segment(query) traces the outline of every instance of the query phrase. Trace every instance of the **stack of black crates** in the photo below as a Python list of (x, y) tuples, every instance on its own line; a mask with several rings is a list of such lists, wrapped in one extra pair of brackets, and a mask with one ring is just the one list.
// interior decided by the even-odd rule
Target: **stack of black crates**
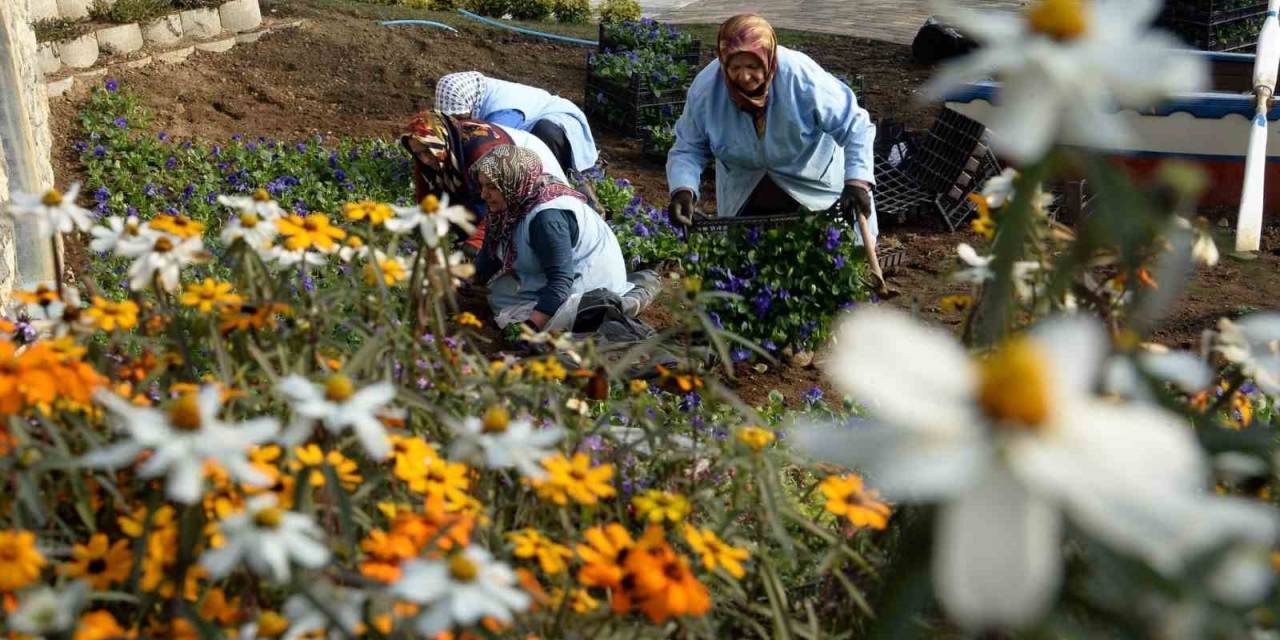
[[(690, 71), (682, 86), (655, 93), (641, 77), (633, 75), (626, 82), (598, 76), (589, 60), (584, 96), (584, 111), (589, 116), (622, 135), (635, 138), (646, 138), (649, 127), (671, 125), (683, 111), (688, 87), (696, 74), (701, 60), (701, 41), (694, 39), (687, 48), (670, 54), (674, 61), (686, 63)], [(597, 53), (618, 53), (635, 50), (632, 44), (611, 40), (602, 23)]]
[(1262, 24), (1266, 17), (1268, 2), (1264, 0), (1167, 0), (1160, 21), (1160, 25), (1176, 34), (1190, 47), (1214, 52), (1251, 52), (1255, 46)]

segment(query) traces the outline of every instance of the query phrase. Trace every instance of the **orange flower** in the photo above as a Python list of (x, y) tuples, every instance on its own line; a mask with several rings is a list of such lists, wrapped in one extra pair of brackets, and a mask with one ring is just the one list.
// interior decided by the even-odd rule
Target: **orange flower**
[(360, 573), (371, 580), (386, 583), (391, 583), (399, 579), (401, 573), (400, 566), (402, 562), (417, 555), (418, 548), (410, 538), (405, 535), (397, 533), (389, 534), (381, 530), (375, 529), (361, 543), (361, 547), (370, 557), (360, 564)]
[(0, 530), (0, 591), (11, 592), (24, 588), (38, 578), (46, 563), (46, 559), (35, 546), (36, 538), (32, 532), (23, 530)]
[(129, 540), (122, 539), (111, 545), (105, 534), (99, 533), (92, 535), (88, 543), (75, 545), (72, 551), (72, 559), (61, 567), (62, 574), (67, 576), (85, 578), (95, 590), (107, 590), (111, 585), (123, 581), (128, 577), (132, 564), (133, 554), (129, 547)]
[(621, 524), (613, 523), (608, 525), (592, 527), (584, 533), (586, 543), (577, 545), (576, 550), (585, 565), (579, 570), (578, 579), (585, 587), (604, 587), (616, 590), (620, 589), (624, 575), (622, 564), (627, 553), (635, 544), (629, 532)]
[(198, 609), (199, 616), (206, 620), (213, 621), (224, 627), (236, 624), (240, 617), (240, 598), (234, 598), (228, 599), (222, 588), (214, 587), (207, 592)]
[(318, 250), (324, 252), (334, 251), (337, 247), (335, 241), (344, 239), (347, 235), (345, 231), (331, 225), (330, 219), (324, 213), (310, 213), (304, 217), (296, 214), (290, 215), (277, 220), (276, 225), (285, 240), (285, 247), (291, 251), (306, 250)]
[(636, 546), (635, 550), (627, 555), (625, 566), (630, 576), (633, 599), (643, 613), (654, 623), (661, 623), (672, 617), (704, 615), (712, 607), (708, 590), (692, 573), (688, 558), (677, 554), (664, 539), (665, 532), (657, 527), (650, 527)]
[(81, 617), (76, 631), (72, 640), (118, 640), (124, 638), (135, 638), (136, 634), (122, 628), (110, 612), (103, 610), (97, 610), (85, 614)]
[(841, 476), (831, 476), (821, 482), (819, 489), (827, 499), (825, 509), (835, 515), (846, 517), (854, 527), (868, 527), (882, 531), (886, 526), (891, 510), (889, 505), (878, 500), (878, 492), (865, 488), (862, 478), (855, 473)]
[(451, 513), (447, 511), (445, 500), (442, 496), (432, 494), (425, 499), (425, 513), (399, 512), (392, 524), (392, 533), (406, 536), (419, 551), (430, 542), (434, 542), (433, 550), (447, 551), (455, 547), (466, 547), (470, 542), (470, 536), (475, 523), (475, 518), (467, 514)]
[(156, 230), (169, 233), (184, 239), (201, 236), (207, 226), (202, 223), (197, 222), (184, 215), (159, 214), (148, 222), (149, 227)]

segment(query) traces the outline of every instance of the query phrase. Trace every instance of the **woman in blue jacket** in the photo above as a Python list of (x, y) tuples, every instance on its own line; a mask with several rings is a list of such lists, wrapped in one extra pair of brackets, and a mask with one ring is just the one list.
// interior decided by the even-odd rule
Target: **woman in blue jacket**
[(685, 110), (676, 126), (676, 140), (668, 156), (667, 175), (671, 197), (669, 212), (674, 223), (691, 223), (703, 171), (708, 162), (716, 161), (716, 201), (719, 216), (779, 215), (805, 209), (812, 211), (834, 210), (859, 226), (855, 241), (866, 246), (871, 267), (883, 289), (883, 279), (875, 253), (877, 223), (872, 195), (874, 184), (873, 148), (876, 128), (849, 88), (804, 54), (778, 46), (773, 28), (759, 15), (738, 15), (723, 23), (718, 34), (718, 58), (700, 72), (689, 89)]
[(543, 141), (552, 150), (565, 173), (582, 172), (595, 167), (599, 155), (586, 115), (570, 101), (538, 88), (486, 77), (477, 71), (447, 74), (436, 85), (435, 109), (449, 115), (465, 115), (531, 133)]

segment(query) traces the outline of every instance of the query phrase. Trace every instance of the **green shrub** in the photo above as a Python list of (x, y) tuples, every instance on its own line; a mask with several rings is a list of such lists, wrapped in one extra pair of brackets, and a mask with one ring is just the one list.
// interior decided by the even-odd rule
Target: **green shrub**
[(512, 0), (465, 0), (467, 9), (473, 12), (484, 16), (500, 18), (511, 12), (513, 5), (517, 3)]
[(436, 3), (432, 0), (399, 0), (399, 5), (420, 9), (433, 9), (437, 8)]
[(87, 31), (88, 26), (85, 21), (66, 18), (51, 18), (35, 21), (32, 25), (36, 35), (37, 41), (41, 43), (61, 41), (81, 36)]
[(443, 11), (455, 11), (462, 4), (461, 0), (430, 0), (430, 8), (434, 10)]
[(219, 6), (223, 0), (171, 0), (171, 3), (175, 9), (184, 10), (204, 8), (214, 8)]
[(537, 21), (546, 20), (550, 18), (555, 7), (555, 0), (520, 0), (512, 2), (510, 11), (514, 19), (520, 20)]
[(586, 24), (590, 22), (591, 18), (591, 9), (590, 0), (556, 0), (554, 11), (558, 22), (568, 24)]
[(642, 14), (640, 4), (635, 0), (604, 0), (601, 4), (599, 9), (601, 22), (628, 21), (638, 21)]
[(96, 20), (122, 24), (137, 22), (147, 22), (171, 13), (174, 9), (174, 4), (172, 0), (118, 0), (109, 6), (105, 0), (96, 0), (90, 11), (90, 17)]

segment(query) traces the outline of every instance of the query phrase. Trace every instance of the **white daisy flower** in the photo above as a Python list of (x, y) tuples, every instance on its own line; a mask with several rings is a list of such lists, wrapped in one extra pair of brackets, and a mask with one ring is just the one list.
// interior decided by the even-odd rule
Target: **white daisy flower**
[(389, 588), (393, 597), (422, 605), (425, 609), (415, 619), (416, 631), (426, 637), (433, 637), (455, 625), (465, 627), (473, 625), (485, 618), (491, 618), (501, 623), (511, 623), (514, 612), (526, 610), (530, 603), (530, 596), (518, 588), (515, 574), (507, 565), (494, 561), (487, 549), (471, 546), (446, 560), (414, 560), (404, 564), (401, 578)]
[(9, 214), (14, 217), (29, 217), (35, 221), (38, 234), (48, 239), (59, 233), (67, 234), (75, 230), (88, 231), (93, 225), (91, 212), (74, 203), (80, 191), (80, 183), (73, 183), (64, 194), (56, 189), (51, 189), (43, 194), (32, 194), (17, 192), (11, 193), (11, 201), (8, 206)]
[(225, 538), (224, 545), (206, 550), (200, 558), (200, 563), (215, 580), (227, 576), (243, 561), (254, 573), (278, 582), (288, 582), (290, 575), (290, 562), (309, 569), (322, 568), (329, 560), (330, 552), (323, 542), (323, 530), (307, 515), (282, 509), (277, 506), (277, 495), (265, 493), (249, 499), (244, 510), (222, 519), (217, 526)]
[(491, 469), (515, 468), (525, 477), (540, 479), (546, 475), (541, 465), (541, 460), (555, 453), (553, 447), (564, 435), (563, 429), (556, 427), (538, 429), (528, 420), (512, 420), (504, 408), (492, 408), (481, 418), (469, 417), (453, 424), (455, 439), (450, 449), (450, 458), (483, 465)]
[(385, 427), (378, 417), (390, 411), (388, 404), (395, 398), (396, 390), (392, 384), (383, 382), (370, 385), (357, 391), (349, 377), (341, 374), (333, 374), (321, 385), (314, 384), (305, 378), (295, 374), (287, 377), (278, 384), (277, 390), (290, 400), (294, 416), (293, 422), (282, 436), (281, 441), (291, 447), (306, 440), (317, 422), (335, 435), (350, 427), (370, 457), (380, 460), (386, 458), (391, 449)]
[(1171, 384), (1184, 393), (1195, 394), (1212, 384), (1213, 372), (1200, 356), (1189, 352), (1170, 349), (1163, 345), (1152, 343), (1138, 344), (1133, 354), (1118, 354), (1111, 357), (1104, 366), (1102, 388), (1106, 393), (1123, 398), (1150, 401), (1155, 401), (1147, 384), (1143, 379), (1144, 373), (1159, 381)]
[[(1014, 168), (1005, 168), (1002, 173), (987, 180), (982, 189), (980, 194), (986, 201), (988, 206), (993, 209), (1002, 208), (1012, 201), (1016, 193), (1015, 184), (1021, 174)], [(1043, 192), (1040, 185), (1036, 185), (1036, 200), (1033, 204), (1041, 213), (1054, 203), (1054, 196)]]
[(369, 247), (362, 243), (358, 245), (354, 246), (348, 242), (341, 247), (338, 251), (339, 257), (343, 263), (349, 263), (354, 259), (358, 258), (362, 260), (367, 258), (370, 251)]
[[(313, 594), (317, 600), (323, 603), (328, 613), (316, 607), (310, 598), (302, 594), (293, 595), (285, 603), (281, 614), (291, 623), (287, 631), (280, 640), (296, 640), (314, 637), (315, 632), (329, 631), (323, 638), (349, 638), (357, 636), (357, 632), (362, 626), (364, 606), (368, 596), (363, 590), (337, 586), (327, 582), (321, 582), (313, 586)], [(335, 616), (339, 629), (333, 629), (334, 622), (328, 614)]]
[(252, 211), (242, 211), (239, 215), (231, 219), (221, 232), (220, 238), (228, 247), (238, 240), (243, 240), (248, 246), (257, 248), (271, 245), (278, 233), (274, 219), (264, 217)]
[(1216, 599), (1231, 606), (1245, 608), (1257, 603), (1270, 593), (1277, 576), (1271, 558), (1272, 550), (1280, 533), (1280, 524), (1273, 513), (1265, 510), (1257, 502), (1236, 498), (1225, 498), (1214, 501), (1209, 517), (1203, 519), (1230, 526), (1222, 536), (1229, 540), (1228, 548), (1208, 577), (1208, 585)]
[(866, 307), (844, 321), (827, 371), (836, 385), (867, 407), (874, 420), (840, 430), (809, 427), (797, 434), (800, 447), (816, 456), (865, 470), (889, 500), (941, 502), (935, 537), (934, 580), (941, 602), (956, 621), (969, 628), (1018, 627), (1038, 620), (1055, 597), (1062, 575), (1061, 547), (1064, 515), (1089, 534), (1119, 550), (1140, 556), (1162, 571), (1179, 571), (1185, 553), (1211, 542), (1221, 528), (1188, 515), (1206, 502), (1207, 463), (1192, 433), (1178, 417), (1148, 404), (1120, 405), (1092, 394), (1108, 342), (1100, 326), (1090, 319), (1060, 319), (1042, 324), (1032, 334), (1015, 338), (984, 361), (975, 361), (946, 333), (920, 324), (899, 312)]
[(111, 216), (105, 219), (105, 225), (96, 225), (90, 231), (94, 239), (90, 242), (90, 249), (95, 252), (102, 253), (113, 252), (120, 243), (138, 237), (142, 231), (142, 226), (136, 216), (130, 216), (123, 218), (116, 216)]
[(422, 204), (409, 207), (393, 207), (396, 216), (386, 221), (385, 227), (394, 233), (404, 233), (418, 228), (427, 246), (434, 248), (439, 245), (440, 241), (447, 238), (451, 226), (456, 226), (468, 233), (473, 233), (475, 228), (471, 221), (474, 216), (463, 206), (449, 206), (447, 195), (437, 201), (429, 196)]
[(261, 221), (273, 221), (287, 214), (265, 189), (257, 189), (251, 197), (222, 195), (218, 197), (218, 202), (223, 205), (237, 210), (242, 214), (251, 214)]
[[(447, 272), (453, 286), (457, 287), (461, 285), (463, 281), (468, 280), (475, 275), (475, 267), (474, 262), (469, 259), (461, 251), (457, 251), (450, 254), (447, 258), (447, 264), (444, 268)], [(443, 268), (439, 266), (435, 268)]]
[(181, 270), (189, 265), (205, 261), (209, 258), (204, 249), (202, 240), (199, 236), (184, 238), (147, 227), (136, 237), (119, 240), (116, 246), (117, 255), (134, 259), (128, 270), (131, 290), (138, 291), (147, 289), (156, 279), (165, 291), (174, 291), (178, 289)]
[(259, 253), (264, 262), (274, 265), (279, 270), (289, 269), (303, 262), (310, 266), (322, 266), (328, 263), (328, 254), (319, 251), (302, 249), (296, 250), (289, 250), (281, 246), (276, 245), (263, 248)]
[[(994, 279), (995, 275), (990, 266), (995, 256), (982, 256), (970, 245), (961, 242), (957, 247), (957, 256), (968, 268), (954, 273), (951, 278), (957, 281), (978, 284)], [(1019, 300), (1025, 303), (1034, 299), (1043, 292), (1041, 287), (1037, 287), (1033, 281), (1034, 274), (1040, 270), (1041, 265), (1034, 261), (1019, 261), (1014, 263), (1013, 269), (1015, 292)]]
[(114, 393), (104, 392), (98, 394), (97, 399), (113, 416), (117, 428), (127, 434), (129, 439), (86, 455), (81, 461), (86, 466), (114, 469), (134, 463), (144, 450), (151, 453), (137, 468), (139, 476), (145, 478), (167, 476), (166, 491), (169, 498), (187, 505), (201, 500), (205, 461), (212, 461), (224, 469), (239, 482), (259, 486), (270, 485), (270, 479), (254, 467), (246, 457), (250, 448), (274, 438), (279, 431), (279, 423), (272, 417), (257, 418), (237, 424), (223, 422), (217, 416), (221, 406), (220, 392), (215, 385), (206, 385), (197, 393), (186, 395), (172, 401), (166, 411), (134, 405)]
[(1112, 147), (1130, 138), (1116, 109), (1149, 107), (1171, 94), (1201, 90), (1207, 84), (1208, 68), (1203, 59), (1180, 50), (1183, 46), (1173, 36), (1150, 28), (1159, 11), (1161, 0), (1035, 0), (1021, 13), (967, 10), (950, 3), (940, 12), (956, 27), (981, 42), (979, 49), (945, 66), (923, 91), (936, 98), (966, 83), (994, 77), (1002, 83), (993, 122), (989, 123), (996, 147), (1019, 163), (1041, 158), (1055, 140), (1092, 147)]
[(18, 603), (18, 608), (7, 617), (7, 630), (36, 637), (58, 636), (73, 629), (90, 592), (89, 583), (78, 579), (59, 592), (47, 586), (42, 586), (24, 593)]
[(1255, 313), (1235, 322), (1225, 318), (1220, 319), (1213, 349), (1229, 362), (1240, 366), (1243, 373), (1254, 381), (1266, 393), (1280, 393), (1280, 313)]

